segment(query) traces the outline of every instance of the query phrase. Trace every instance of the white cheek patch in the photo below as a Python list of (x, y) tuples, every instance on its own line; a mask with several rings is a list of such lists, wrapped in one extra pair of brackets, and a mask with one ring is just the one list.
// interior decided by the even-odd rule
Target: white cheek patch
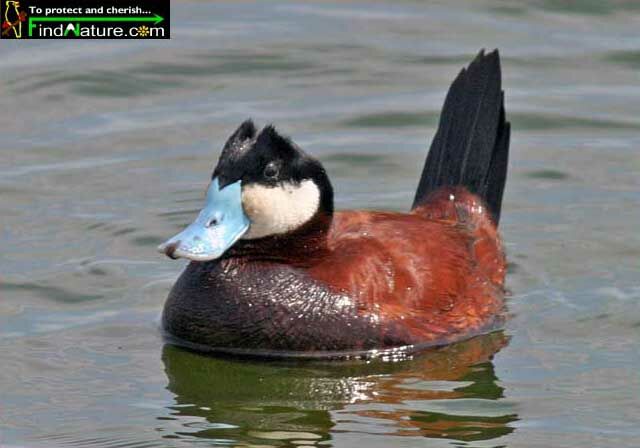
[(320, 191), (312, 180), (304, 180), (299, 185), (288, 183), (274, 187), (268, 187), (257, 184), (242, 186), (242, 202), (244, 210), (251, 223), (248, 232), (242, 237), (246, 239), (254, 239), (270, 235), (287, 233), (301, 226), (310, 220), (318, 210), (320, 199)]

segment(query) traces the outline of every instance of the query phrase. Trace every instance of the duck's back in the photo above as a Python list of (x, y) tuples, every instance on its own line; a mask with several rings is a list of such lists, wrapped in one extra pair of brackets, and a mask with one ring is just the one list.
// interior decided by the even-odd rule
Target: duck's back
[(505, 270), (505, 259), (496, 229), (484, 204), (478, 197), (461, 188), (446, 188), (432, 194), (429, 201), (409, 214), (362, 211), (337, 212), (328, 240), (331, 254), (309, 269), (309, 275), (334, 289), (347, 294), (355, 300), (359, 314), (368, 315), (388, 327), (405, 326), (409, 343), (440, 343), (484, 330), (496, 321), (503, 306), (503, 286)]

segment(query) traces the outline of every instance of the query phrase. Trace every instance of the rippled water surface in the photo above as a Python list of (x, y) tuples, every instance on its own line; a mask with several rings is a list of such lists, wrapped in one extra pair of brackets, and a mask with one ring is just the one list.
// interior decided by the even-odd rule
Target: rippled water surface
[[(640, 236), (640, 9), (635, 1), (532, 0), (517, 2), (484, 1), (423, 2), (173, 2), (171, 41), (2, 42), (0, 46), (0, 324), (0, 445), (12, 447), (295, 446), (383, 447), (470, 446), (548, 447), (637, 446), (640, 435)], [(251, 115), (261, 124), (272, 122), (324, 162), (335, 185), (339, 207), (408, 209), (448, 83), (480, 47), (501, 48), (508, 114), (513, 123), (512, 156), (501, 225), (511, 263), (509, 277), (511, 319), (503, 331), (427, 353), (404, 362), (288, 363), (205, 357), (164, 344), (156, 325), (163, 301), (184, 264), (156, 255), (155, 245), (187, 223), (201, 204), (210, 171), (224, 140), (241, 120)]]

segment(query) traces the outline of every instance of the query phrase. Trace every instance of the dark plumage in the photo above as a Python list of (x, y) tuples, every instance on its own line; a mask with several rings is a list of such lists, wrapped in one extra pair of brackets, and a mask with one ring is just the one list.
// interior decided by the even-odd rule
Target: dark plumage
[(413, 208), (426, 202), (429, 194), (444, 186), (464, 186), (469, 191), (478, 195), (488, 205), (497, 225), (499, 220), (502, 196), (506, 179), (510, 133), (510, 124), (505, 121), (504, 96), (501, 86), (501, 72), (498, 49), (487, 55), (482, 50), (467, 69), (462, 69), (450, 88), (444, 104), (438, 129), (432, 143), (414, 199)]

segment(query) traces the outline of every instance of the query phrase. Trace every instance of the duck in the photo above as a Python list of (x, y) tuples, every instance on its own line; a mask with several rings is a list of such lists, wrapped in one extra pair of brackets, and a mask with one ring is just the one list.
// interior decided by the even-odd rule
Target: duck
[(509, 156), (510, 124), (506, 119), (499, 50), (486, 53), (483, 49), (455, 78), (446, 95), (436, 133), (432, 141), (409, 212), (334, 209), (334, 191), (327, 172), (319, 161), (270, 124), (259, 130), (251, 119), (244, 121), (225, 142), (207, 188), (205, 204), (193, 223), (157, 248), (171, 259), (184, 258), (190, 260), (169, 293), (161, 317), (163, 331), (171, 341), (199, 351), (258, 356), (326, 357), (342, 354), (410, 352), (446, 345), (498, 329), (506, 319), (505, 292), (506, 257), (498, 230)]

